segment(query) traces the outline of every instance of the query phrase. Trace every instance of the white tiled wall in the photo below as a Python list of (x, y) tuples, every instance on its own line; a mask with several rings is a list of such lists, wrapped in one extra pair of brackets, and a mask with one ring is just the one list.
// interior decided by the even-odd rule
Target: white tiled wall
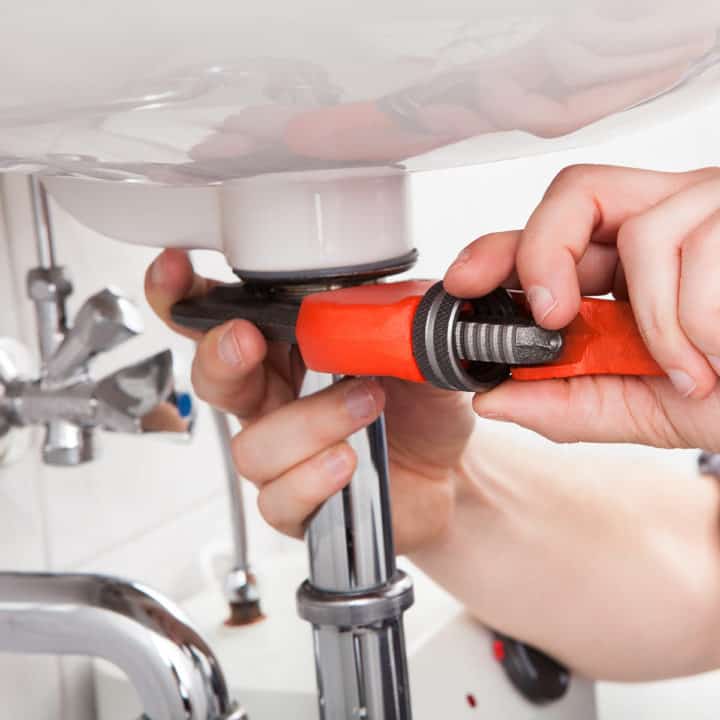
[[(102, 455), (96, 462), (76, 468), (60, 469), (43, 466), (38, 460), (37, 435), (34, 450), (13, 466), (0, 469), (0, 569), (32, 569), (113, 573), (140, 580), (178, 600), (197, 592), (204, 577), (204, 559), (211, 548), (228, 546), (230, 533), (225, 495), (225, 482), (212, 421), (206, 407), (202, 406), (193, 443), (183, 444), (161, 439), (106, 434), (101, 437)], [(57, 209), (54, 213), (60, 262), (70, 267), (76, 291), (70, 303), (72, 314), (84, 297), (110, 284), (119, 287), (142, 307), (146, 333), (97, 363), (98, 375), (171, 346), (186, 383), (192, 356), (192, 343), (172, 335), (147, 309), (142, 292), (144, 269), (157, 252), (97, 238)], [(47, 658), (0, 657), (0, 718), (31, 720), (92, 720), (92, 698), (87, 661)], [(0, 333), (21, 337), (34, 349), (33, 309), (24, 297), (24, 273), (35, 262), (25, 180), (13, 178), (4, 180), (5, 215), (0, 225)], [(289, 542), (262, 525), (255, 512), (251, 518), (252, 534), (264, 554), (282, 550)], [(11, 244), (3, 235), (12, 234)], [(252, 499), (247, 504), (254, 511)]]
[[(33, 451), (18, 464), (0, 471), (0, 568), (97, 571), (122, 574), (148, 583), (179, 600), (198, 589), (203, 561), (211, 547), (227, 543), (228, 529), (222, 470), (211, 420), (203, 411), (193, 445), (182, 446), (145, 438), (103, 437), (104, 457), (89, 466), (67, 470), (44, 468)], [(720, 105), (701, 113), (598, 147), (415, 177), (414, 188), (416, 239), (422, 255), (415, 276), (440, 276), (462, 245), (485, 231), (520, 226), (557, 170), (573, 162), (609, 162), (675, 170), (720, 162)], [(154, 252), (97, 238), (61, 212), (55, 212), (60, 260), (71, 268), (77, 290), (71, 305), (109, 283), (122, 288), (143, 306), (148, 331), (99, 365), (104, 369), (137, 359), (170, 344), (183, 365), (189, 366), (193, 348), (184, 340), (172, 337), (144, 305), (141, 278)], [(92, 700), (86, 661), (0, 656), (0, 720), (92, 720)], [(32, 311), (24, 296), (24, 271), (34, 262), (25, 183), (14, 178), (4, 182), (5, 214), (0, 223), (0, 334), (15, 334), (33, 345)], [(262, 525), (250, 500), (252, 537), (257, 555), (283, 551), (289, 544)], [(221, 259), (198, 254), (199, 262), (208, 272), (224, 268)]]

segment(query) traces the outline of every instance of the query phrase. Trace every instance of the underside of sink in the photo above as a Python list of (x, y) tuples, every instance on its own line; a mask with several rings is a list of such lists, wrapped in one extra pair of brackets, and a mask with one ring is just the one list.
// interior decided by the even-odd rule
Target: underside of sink
[[(270, 0), (256, 4), (211, 0), (201, 4), (138, 0), (68, 1), (63, 3), (13, 3), (4, 9), (0, 34), (4, 71), (0, 76), (0, 168), (173, 185), (205, 184), (269, 173), (395, 165), (411, 170), (455, 166), (520, 155), (547, 147), (537, 139), (563, 136), (669, 92), (679, 100), (654, 105), (651, 114), (661, 117), (699, 100), (716, 87), (720, 4), (712, 0), (688, 3), (677, 0), (561, 0), (539, 3), (529, 0), (464, 0), (333, 2), (326, 0)], [(644, 113), (625, 113), (621, 125), (648, 121)], [(604, 132), (616, 132), (618, 124), (610, 123)]]

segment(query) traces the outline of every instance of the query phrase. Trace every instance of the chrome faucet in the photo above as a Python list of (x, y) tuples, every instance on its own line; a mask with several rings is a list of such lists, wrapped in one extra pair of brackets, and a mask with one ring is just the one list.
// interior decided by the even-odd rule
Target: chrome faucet
[(245, 711), (231, 701), (222, 671), (216, 658), (206, 643), (178, 609), (157, 594), (141, 585), (111, 577), (98, 575), (1, 572), (0, 577), (0, 652), (35, 654), (83, 655), (108, 660), (126, 673), (140, 697), (145, 718), (153, 720), (248, 720)]
[(15, 427), (40, 424), (46, 427), (42, 458), (47, 464), (71, 466), (91, 460), (96, 456), (95, 429), (100, 428), (116, 432), (135, 433), (164, 431), (187, 434), (192, 430), (193, 415), (178, 406), (173, 386), (172, 355), (166, 351), (118, 371), (98, 381), (92, 379), (88, 364), (99, 354), (109, 351), (142, 332), (142, 319), (132, 302), (113, 289), (105, 289), (88, 298), (78, 312), (72, 325), (68, 323), (66, 301), (73, 288), (66, 269), (57, 264), (51, 217), (46, 193), (38, 178), (31, 177), (30, 183), (39, 266), (28, 271), (27, 291), (35, 306), (42, 369), (38, 378), (17, 377), (8, 358), (0, 359), (0, 435)]

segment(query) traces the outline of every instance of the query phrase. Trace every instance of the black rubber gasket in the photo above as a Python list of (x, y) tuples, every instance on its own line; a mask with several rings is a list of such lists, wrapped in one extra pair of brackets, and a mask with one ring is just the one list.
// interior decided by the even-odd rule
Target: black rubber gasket
[(263, 284), (281, 284), (285, 285), (306, 284), (321, 281), (326, 284), (335, 281), (342, 284), (350, 282), (358, 283), (404, 272), (412, 268), (417, 261), (418, 251), (415, 249), (401, 256), (377, 262), (310, 270), (261, 272), (245, 270), (238, 268), (233, 269), (234, 273), (240, 278), (258, 285)]

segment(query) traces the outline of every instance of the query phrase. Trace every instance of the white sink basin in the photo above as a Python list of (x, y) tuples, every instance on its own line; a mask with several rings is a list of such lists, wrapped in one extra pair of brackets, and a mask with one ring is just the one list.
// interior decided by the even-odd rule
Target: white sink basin
[(414, 244), (407, 217), (406, 171), (434, 169), (522, 156), (579, 144), (648, 124), (703, 101), (720, 86), (720, 4), (715, 0), (424, 0), (206, 0), (200, 4), (170, 0), (20, 0), (5, 3), (0, 24), (0, 169), (53, 174), (48, 190), (79, 221), (106, 236), (144, 244), (220, 250), (241, 274), (323, 271), (372, 266), (408, 256)]
[(545, 0), (283, 0), (205, 0), (202, 4), (169, 0), (28, 0), (4, 3), (0, 28), (0, 167), (31, 169), (102, 179), (129, 179), (174, 184), (201, 184), (271, 172), (399, 163), (409, 169), (448, 167), (538, 151), (533, 137), (561, 136), (677, 87), (682, 100), (657, 107), (662, 115), (706, 95), (718, 75), (705, 71), (714, 61), (720, 6), (716, 0)]

